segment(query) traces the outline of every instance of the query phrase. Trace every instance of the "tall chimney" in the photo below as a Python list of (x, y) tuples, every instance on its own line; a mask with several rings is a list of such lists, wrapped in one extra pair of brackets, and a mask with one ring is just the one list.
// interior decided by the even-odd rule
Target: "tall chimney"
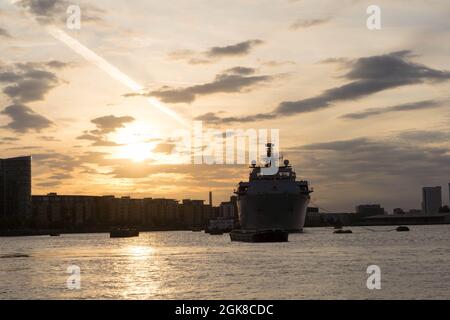
[(209, 194), (209, 205), (213, 206), (211, 205), (213, 205), (212, 202), (212, 191), (210, 191)]

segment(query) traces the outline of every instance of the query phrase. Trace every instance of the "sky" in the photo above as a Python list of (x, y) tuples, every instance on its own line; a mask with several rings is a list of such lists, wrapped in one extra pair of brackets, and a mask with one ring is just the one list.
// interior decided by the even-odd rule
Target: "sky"
[[(420, 208), (421, 187), (443, 185), (443, 203), (448, 203), (448, 184), (450, 180), (450, 3), (445, 0), (379, 1), (347, 0), (238, 0), (147, 1), (0, 0), (0, 158), (33, 155), (33, 194), (76, 194), (207, 199), (209, 190), (213, 192), (215, 205), (230, 198), (238, 182), (248, 178), (248, 165), (215, 165), (182, 163), (174, 153), (174, 133), (187, 128), (195, 121), (202, 121), (203, 127), (217, 130), (280, 129), (279, 149), (295, 168), (298, 177), (309, 181), (314, 190), (311, 203), (329, 211), (352, 211), (358, 203), (379, 203), (389, 210), (398, 207), (407, 209)], [(367, 8), (374, 3), (381, 9), (381, 29), (367, 29)], [(68, 7), (77, 4), (81, 10), (81, 27), (74, 30), (67, 27)], [(212, 140), (206, 137), (202, 143), (206, 149)]]

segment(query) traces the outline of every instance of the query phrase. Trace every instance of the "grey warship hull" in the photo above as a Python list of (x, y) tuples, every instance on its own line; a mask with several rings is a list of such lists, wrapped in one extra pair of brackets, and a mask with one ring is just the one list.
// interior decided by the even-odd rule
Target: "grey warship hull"
[(270, 230), (275, 229), (293, 232), (301, 232), (305, 223), (306, 212), (310, 199), (309, 194), (295, 193), (290, 194), (263, 193), (261, 194), (251, 194), (243, 195), (238, 198), (238, 211), (241, 228), (245, 230)]

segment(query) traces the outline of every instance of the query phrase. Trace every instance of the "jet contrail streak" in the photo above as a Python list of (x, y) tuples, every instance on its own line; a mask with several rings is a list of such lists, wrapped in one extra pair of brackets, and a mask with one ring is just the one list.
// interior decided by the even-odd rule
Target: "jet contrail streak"
[[(62, 42), (85, 59), (101, 69), (113, 78), (120, 82), (135, 92), (141, 92), (144, 88), (117, 68), (88, 48), (62, 30), (52, 26), (47, 26), (46, 29), (48, 33), (58, 40)], [(147, 100), (150, 104), (162, 112), (173, 118), (182, 125), (189, 127), (189, 123), (172, 110), (164, 105), (158, 99), (151, 97), (147, 98)]]

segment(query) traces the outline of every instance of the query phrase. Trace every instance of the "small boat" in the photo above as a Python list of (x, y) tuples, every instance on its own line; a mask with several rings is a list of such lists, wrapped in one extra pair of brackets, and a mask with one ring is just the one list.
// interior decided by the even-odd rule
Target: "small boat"
[(223, 235), (223, 231), (219, 229), (215, 228), (211, 229), (210, 229), (206, 231), (205, 232), (211, 235)]
[(407, 232), (411, 230), (406, 226), (400, 226), (396, 228), (396, 231), (399, 232)]
[(267, 242), (288, 242), (289, 232), (281, 230), (263, 230), (259, 231), (255, 230), (233, 230), (230, 234), (231, 241), (250, 242), (260, 243)]
[(59, 237), (60, 235), (60, 233), (55, 232), (48, 234), (52, 237)]
[(117, 229), (115, 229), (110, 232), (110, 238), (119, 238), (138, 237), (139, 235), (139, 231), (135, 229), (121, 228)]
[(339, 234), (351, 234), (353, 233), (352, 230), (347, 230), (340, 229), (336, 230), (332, 233)]

